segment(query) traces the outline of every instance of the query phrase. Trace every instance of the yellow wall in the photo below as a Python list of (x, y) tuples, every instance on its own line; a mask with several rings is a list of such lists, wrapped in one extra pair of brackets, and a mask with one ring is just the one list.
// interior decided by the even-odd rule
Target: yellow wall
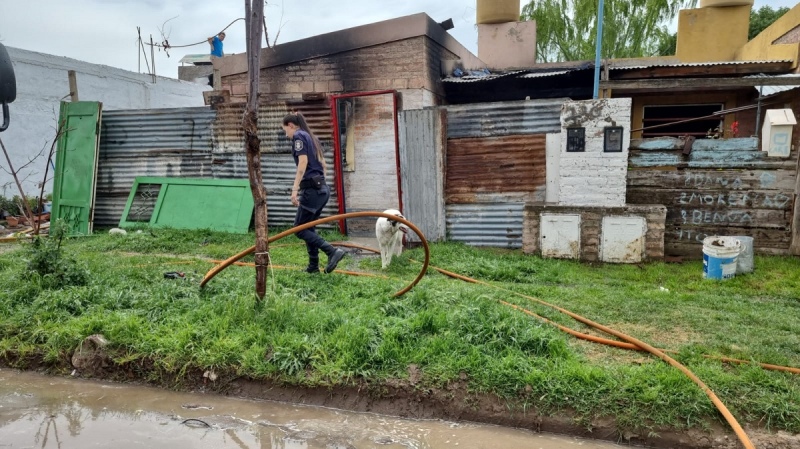
[(750, 13), (750, 6), (732, 6), (730, 7), (710, 7), (697, 9), (681, 10), (679, 15), (677, 48), (676, 55), (681, 62), (704, 62), (727, 61), (733, 60), (737, 50), (747, 43)]
[(793, 67), (797, 67), (800, 50), (800, 44), (771, 44), (776, 40), (799, 25), (800, 25), (800, 4), (798, 4), (752, 40), (746, 44), (735, 53), (735, 60), (774, 60), (789, 59), (794, 62)]

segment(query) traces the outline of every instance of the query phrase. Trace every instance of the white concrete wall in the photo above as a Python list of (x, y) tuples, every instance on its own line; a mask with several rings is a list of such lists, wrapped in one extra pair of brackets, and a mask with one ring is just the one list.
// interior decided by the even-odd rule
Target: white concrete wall
[[(559, 161), (558, 204), (577, 206), (602, 206), (611, 207), (624, 205), (626, 196), (626, 181), (628, 161), (628, 151), (630, 143), (631, 99), (627, 98), (579, 101), (568, 101), (562, 106), (561, 125), (561, 151)], [(623, 130), (622, 153), (604, 153), (604, 127), (621, 126)], [(585, 127), (585, 152), (567, 152), (567, 127)]]
[[(64, 97), (69, 98), (68, 70), (75, 70), (80, 101), (102, 101), (104, 110), (121, 109), (138, 109), (200, 106), (204, 104), (202, 92), (211, 88), (198, 84), (160, 77), (153, 84), (151, 76), (67, 58), (7, 47), (9, 54), (14, 66), (17, 85), (17, 97), (15, 102), (9, 105), (11, 120), (9, 127), (0, 137), (10, 154), (13, 166), (17, 169), (36, 156), (44, 147), (48, 152), (55, 133), (60, 102)], [(39, 156), (26, 170), (19, 170), (26, 194), (38, 194), (44, 171), (45, 156)], [(10, 174), (0, 169), (0, 195), (8, 197), (19, 194)], [(0, 158), (0, 166), (7, 169), (5, 158)], [(50, 192), (52, 182), (48, 182), (45, 192)]]

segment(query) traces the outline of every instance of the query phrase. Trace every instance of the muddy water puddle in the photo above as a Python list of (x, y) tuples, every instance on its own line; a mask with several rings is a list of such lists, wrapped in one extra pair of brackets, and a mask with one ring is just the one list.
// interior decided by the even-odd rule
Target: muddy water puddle
[(83, 448), (146, 449), (177, 448), (299, 449), (443, 449), (452, 448), (611, 449), (623, 446), (562, 436), (535, 433), (523, 430), (469, 423), (457, 423), (434, 420), (410, 420), (367, 413), (359, 413), (312, 406), (304, 406), (268, 401), (257, 401), (198, 393), (181, 393), (146, 387), (49, 376), (0, 368), (0, 448), (55, 448), (60, 449)]

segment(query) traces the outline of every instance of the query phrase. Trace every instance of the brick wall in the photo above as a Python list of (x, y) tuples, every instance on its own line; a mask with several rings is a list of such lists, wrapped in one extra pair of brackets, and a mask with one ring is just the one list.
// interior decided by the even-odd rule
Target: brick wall
[[(579, 101), (567, 101), (562, 108), (561, 120), (562, 128), (559, 158), (558, 201), (559, 205), (621, 206), (625, 204), (628, 149), (630, 138), (631, 100), (627, 98)], [(623, 126), (622, 152), (610, 153), (604, 152), (604, 129), (611, 126)], [(585, 152), (567, 152), (567, 130), (571, 127), (585, 127)]]
[[(440, 79), (440, 60), (457, 57), (425, 36), (414, 38), (393, 42), (275, 67), (261, 69), (259, 90), (261, 98), (267, 101), (299, 99), (303, 93), (318, 92), (327, 93), (358, 92), (393, 89), (397, 90), (416, 89), (428, 90), (438, 96), (443, 95)], [(230, 90), (232, 102), (245, 101), (248, 89), (246, 73), (236, 74), (222, 78), (222, 89)]]
[(585, 207), (542, 205), (529, 205), (524, 208), (523, 252), (527, 254), (541, 254), (541, 217), (542, 213), (573, 215), (580, 215), (580, 238), (579, 259), (585, 261), (600, 261), (602, 234), (603, 217), (643, 217), (646, 222), (644, 260), (661, 260), (664, 256), (664, 242), (665, 224), (667, 209), (662, 205), (629, 205), (622, 207)]

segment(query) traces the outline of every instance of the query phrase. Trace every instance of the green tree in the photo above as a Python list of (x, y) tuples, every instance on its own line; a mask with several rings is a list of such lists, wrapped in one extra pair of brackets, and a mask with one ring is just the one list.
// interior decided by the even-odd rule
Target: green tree
[[(537, 61), (547, 62), (594, 59), (597, 21), (598, 0), (533, 0), (523, 8), (522, 15), (523, 20), (535, 20), (537, 24)], [(674, 18), (682, 7), (695, 7), (697, 0), (605, 0), (604, 13), (604, 26), (602, 56), (608, 58), (638, 57), (655, 54), (660, 43), (659, 37), (664, 33), (664, 25)]]
[(774, 10), (768, 6), (763, 6), (757, 10), (753, 9), (751, 13), (748, 37), (748, 40), (751, 40), (768, 27), (778, 19), (789, 11), (789, 7), (782, 7)]

